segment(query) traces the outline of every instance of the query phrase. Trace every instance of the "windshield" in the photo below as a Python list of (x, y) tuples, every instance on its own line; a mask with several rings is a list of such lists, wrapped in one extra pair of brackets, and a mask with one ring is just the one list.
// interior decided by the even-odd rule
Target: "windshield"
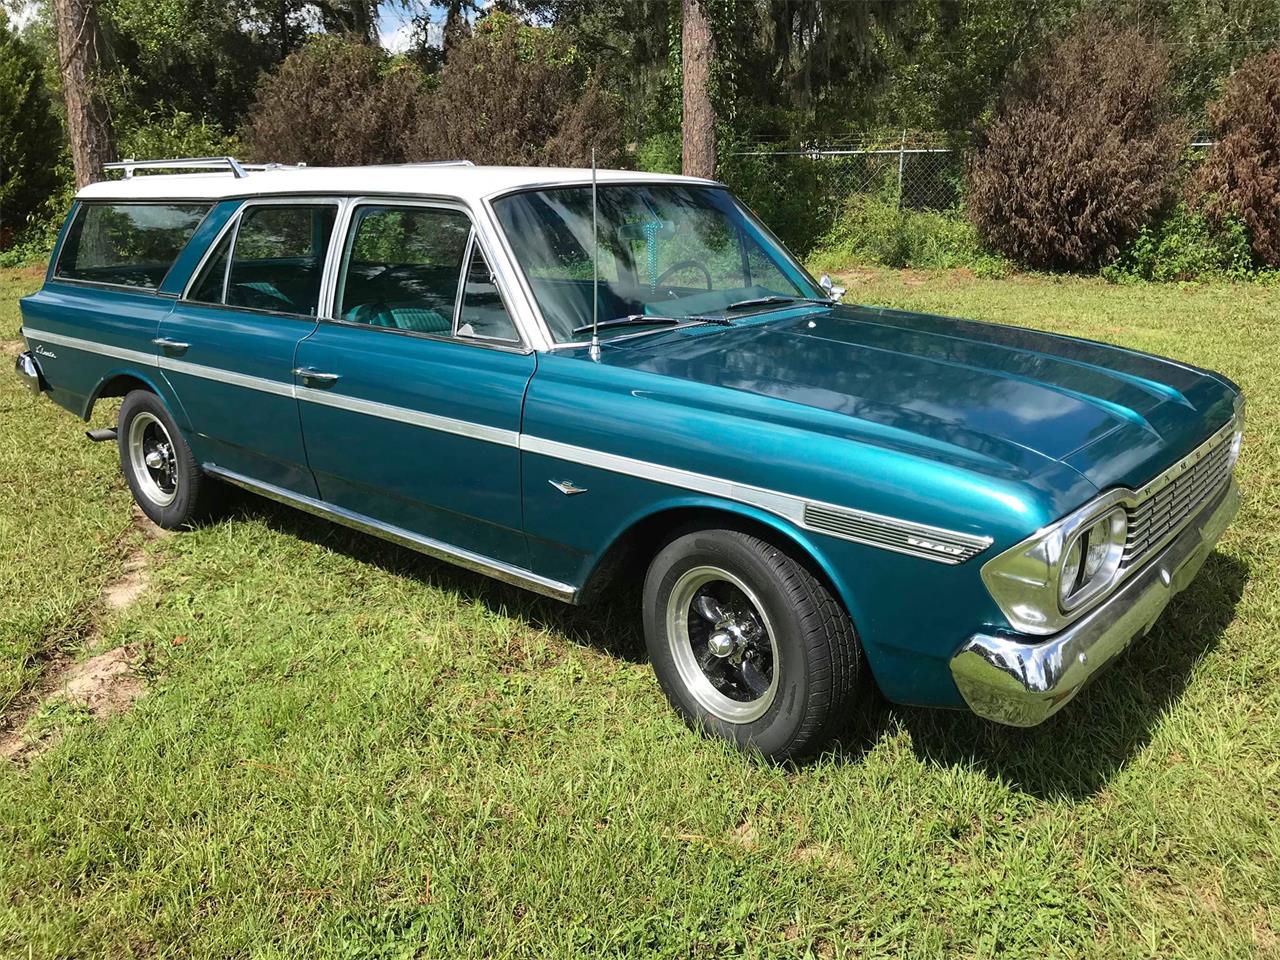
[[(769, 297), (822, 298), (825, 294), (779, 244), (722, 188), (683, 184), (611, 184), (598, 186), (599, 299), (598, 318), (601, 324), (624, 317), (632, 321), (601, 330), (600, 337), (628, 335), (647, 328), (642, 317), (689, 318), (721, 312), (735, 303)], [(496, 200), (494, 208), (556, 343), (580, 342), (587, 338), (581, 331), (592, 323), (592, 212), (590, 185), (522, 192)]]

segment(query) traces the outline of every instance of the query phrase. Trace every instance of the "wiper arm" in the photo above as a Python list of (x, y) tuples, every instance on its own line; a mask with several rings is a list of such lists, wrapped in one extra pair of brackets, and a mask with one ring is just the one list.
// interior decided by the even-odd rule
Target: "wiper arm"
[(730, 325), (731, 321), (721, 317), (688, 316), (680, 318), (654, 315), (632, 314), (601, 321), (597, 324), (584, 324), (574, 328), (571, 332), (576, 335), (590, 332), (594, 329), (602, 330), (630, 326), (645, 326), (649, 325), (666, 326), (674, 326), (697, 323), (707, 323), (723, 325)]
[(734, 302), (723, 309), (727, 310), (744, 309), (759, 306), (775, 305), (789, 303), (812, 303), (826, 305), (833, 305), (835, 301), (829, 298), (798, 297), (775, 295)]

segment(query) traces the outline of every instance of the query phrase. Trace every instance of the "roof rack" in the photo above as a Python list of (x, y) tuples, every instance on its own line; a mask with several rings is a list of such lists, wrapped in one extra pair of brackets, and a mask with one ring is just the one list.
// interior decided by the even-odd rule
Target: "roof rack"
[(230, 156), (215, 157), (183, 158), (156, 160), (136, 160), (129, 158), (121, 161), (103, 164), (105, 170), (122, 170), (126, 179), (132, 179), (136, 170), (227, 170), (237, 179), (246, 177), (250, 171), (262, 171), (295, 167), (305, 167), (305, 164), (287, 165), (277, 163), (257, 164), (245, 164)]

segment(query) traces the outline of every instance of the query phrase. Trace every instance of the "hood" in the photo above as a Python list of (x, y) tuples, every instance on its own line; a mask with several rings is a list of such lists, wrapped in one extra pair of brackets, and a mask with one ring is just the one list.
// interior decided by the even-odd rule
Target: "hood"
[(603, 353), (604, 362), (790, 402), (796, 406), (845, 415), (838, 430), (859, 441), (910, 447), (930, 455), (1005, 474), (1026, 475), (1042, 472), (1048, 461), (1067, 465), (1100, 489), (1118, 485), (1138, 486), (1177, 460), (1231, 418), (1235, 389), (1221, 377), (1177, 362), (1113, 346), (1025, 329), (877, 308), (844, 306), (783, 312), (741, 321), (734, 327), (696, 327), (622, 341)]

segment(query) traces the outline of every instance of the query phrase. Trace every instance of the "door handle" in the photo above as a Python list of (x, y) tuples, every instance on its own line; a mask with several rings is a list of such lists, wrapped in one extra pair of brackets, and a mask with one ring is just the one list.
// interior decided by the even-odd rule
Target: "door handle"
[(167, 337), (159, 337), (150, 341), (155, 345), (163, 350), (177, 352), (185, 352), (190, 347), (190, 343), (178, 341)]
[(340, 375), (333, 373), (320, 371), (310, 367), (300, 367), (294, 369), (293, 373), (305, 382), (310, 382), (312, 381), (323, 384), (331, 384), (340, 379)]

